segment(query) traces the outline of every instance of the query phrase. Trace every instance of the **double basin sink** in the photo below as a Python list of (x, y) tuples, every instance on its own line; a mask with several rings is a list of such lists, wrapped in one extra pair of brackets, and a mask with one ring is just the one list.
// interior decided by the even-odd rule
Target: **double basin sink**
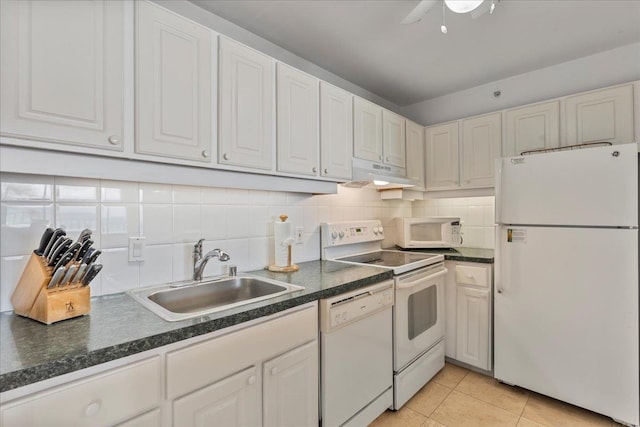
[(128, 292), (134, 299), (159, 316), (168, 321), (178, 321), (214, 313), (243, 305), (277, 297), (304, 289), (303, 287), (273, 280), (243, 274), (236, 276), (226, 276), (196, 281), (179, 282), (141, 289)]

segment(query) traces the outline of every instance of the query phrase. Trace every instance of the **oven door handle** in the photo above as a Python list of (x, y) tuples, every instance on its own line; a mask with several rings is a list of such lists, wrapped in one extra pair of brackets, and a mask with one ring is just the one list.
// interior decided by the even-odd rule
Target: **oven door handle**
[(423, 281), (428, 280), (444, 275), (448, 272), (448, 268), (442, 267), (432, 274), (430, 274), (427, 276), (421, 277), (416, 280), (405, 282), (399, 281), (395, 288), (401, 289), (405, 289), (412, 288), (419, 284), (419, 283)]

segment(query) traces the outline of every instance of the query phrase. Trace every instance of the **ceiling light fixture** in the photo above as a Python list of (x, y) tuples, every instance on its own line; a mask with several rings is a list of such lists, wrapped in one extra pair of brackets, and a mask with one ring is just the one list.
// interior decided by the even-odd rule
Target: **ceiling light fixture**
[(456, 13), (467, 13), (472, 11), (478, 7), (482, 4), (484, 0), (444, 0), (444, 2), (448, 8), (452, 11)]

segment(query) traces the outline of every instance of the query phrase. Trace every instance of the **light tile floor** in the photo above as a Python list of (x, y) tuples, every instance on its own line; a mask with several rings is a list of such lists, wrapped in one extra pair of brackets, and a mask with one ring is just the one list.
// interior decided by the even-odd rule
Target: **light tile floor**
[(475, 426), (500, 427), (530, 427), (619, 426), (609, 418), (517, 387), (506, 386), (494, 379), (455, 365), (447, 363), (444, 368), (409, 401), (398, 412), (386, 411), (372, 423), (369, 427), (471, 427)]

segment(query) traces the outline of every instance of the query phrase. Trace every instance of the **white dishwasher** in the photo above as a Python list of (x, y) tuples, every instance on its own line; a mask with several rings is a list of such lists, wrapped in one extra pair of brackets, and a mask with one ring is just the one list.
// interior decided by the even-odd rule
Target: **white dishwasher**
[(393, 281), (390, 280), (320, 301), (321, 339), (321, 393), (322, 423), (323, 427), (354, 426), (367, 425), (393, 404), (393, 351), (392, 328)]

